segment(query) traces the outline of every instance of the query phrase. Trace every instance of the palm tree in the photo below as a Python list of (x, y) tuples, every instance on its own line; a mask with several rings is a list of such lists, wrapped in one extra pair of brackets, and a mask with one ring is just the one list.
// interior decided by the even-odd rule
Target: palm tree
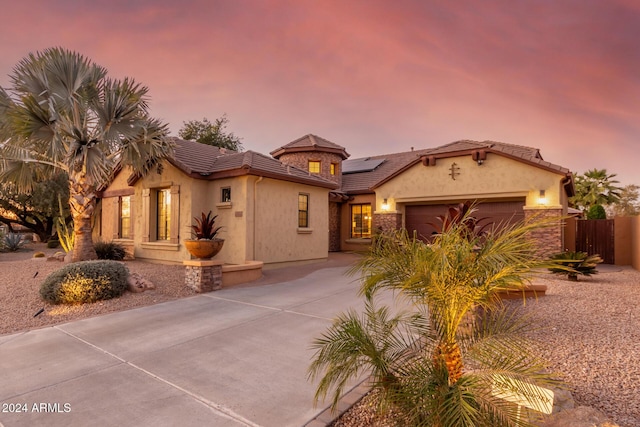
[(570, 199), (574, 206), (580, 208), (586, 213), (592, 205), (608, 205), (613, 204), (619, 201), (622, 188), (615, 186), (619, 181), (615, 180), (616, 174), (608, 174), (606, 169), (593, 169), (586, 172), (582, 175), (574, 175), (576, 194)]
[(97, 190), (109, 181), (116, 166), (131, 166), (136, 173), (143, 175), (153, 168), (161, 166), (161, 160), (172, 155), (172, 147), (166, 138), (167, 126), (148, 115), (147, 88), (128, 78), (117, 80), (108, 78), (106, 69), (97, 65), (80, 54), (60, 48), (52, 48), (30, 55), (19, 62), (10, 76), (12, 87), (8, 90), (0, 89), (0, 135), (5, 135), (0, 140), (0, 181), (12, 180), (23, 190), (29, 190), (36, 180), (48, 178), (58, 171), (66, 171), (69, 177), (70, 206), (74, 224), (75, 244), (72, 261), (96, 258), (91, 235), (91, 221), (96, 205)]
[(554, 383), (553, 377), (543, 372), (545, 364), (532, 353), (522, 333), (529, 326), (524, 319), (502, 306), (497, 293), (506, 290), (522, 289), (541, 262), (536, 260), (534, 246), (527, 234), (546, 223), (516, 225), (482, 235), (469, 233), (465, 220), (451, 224), (428, 245), (402, 231), (381, 234), (375, 241), (370, 251), (352, 271), (362, 274), (362, 293), (369, 302), (382, 288), (396, 291), (412, 300), (419, 313), (394, 318), (374, 314), (387, 312), (367, 305), (363, 319), (358, 319), (353, 313), (340, 316), (323, 336), (314, 342), (316, 353), (310, 369), (310, 379), (320, 379), (315, 399), (323, 399), (332, 388), (334, 406), (349, 378), (353, 378), (370, 369), (384, 404), (393, 406), (404, 416), (403, 425), (448, 426), (495, 426), (528, 425), (518, 418), (517, 407), (496, 396), (515, 393), (539, 408), (547, 397), (531, 384), (546, 385)]

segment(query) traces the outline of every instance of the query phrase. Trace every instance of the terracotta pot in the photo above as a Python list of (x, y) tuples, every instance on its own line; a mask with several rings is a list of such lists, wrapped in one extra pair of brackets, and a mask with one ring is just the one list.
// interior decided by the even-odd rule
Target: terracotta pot
[(209, 259), (216, 255), (222, 248), (224, 243), (224, 239), (216, 239), (218, 238), (210, 240), (185, 240), (184, 243), (186, 248), (191, 255), (197, 258), (204, 259)]

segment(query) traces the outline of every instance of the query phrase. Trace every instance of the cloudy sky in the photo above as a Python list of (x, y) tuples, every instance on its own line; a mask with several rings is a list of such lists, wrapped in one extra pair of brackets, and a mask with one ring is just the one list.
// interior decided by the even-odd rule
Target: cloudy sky
[(166, 121), (176, 136), (184, 121), (206, 117), (212, 120), (226, 113), (230, 121), (229, 130), (241, 137), (245, 148), (265, 153), (311, 132), (346, 147), (352, 158), (431, 147), (462, 139), (501, 141), (540, 148), (544, 159), (581, 173), (594, 167), (616, 173), (622, 184), (640, 183), (640, 2), (634, 0), (338, 0), (123, 0), (101, 1), (81, 0), (3, 1), (0, 31), (0, 85), (7, 88), (13, 66), (29, 53), (57, 45), (78, 51), (108, 69), (113, 77), (132, 77), (150, 88), (152, 115)]

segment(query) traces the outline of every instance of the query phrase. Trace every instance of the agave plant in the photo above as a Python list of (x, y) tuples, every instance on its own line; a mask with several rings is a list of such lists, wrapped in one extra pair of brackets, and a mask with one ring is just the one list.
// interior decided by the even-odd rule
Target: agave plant
[(4, 248), (9, 251), (13, 252), (17, 251), (22, 248), (25, 242), (22, 235), (15, 233), (10, 232), (4, 236), (3, 243)]
[[(311, 379), (320, 379), (315, 399), (322, 399), (332, 391), (335, 406), (347, 383), (369, 369), (374, 377), (374, 387), (381, 391), (381, 410), (392, 407), (400, 414), (402, 425), (447, 427), (456, 426), (518, 426), (529, 425), (519, 415), (517, 407), (499, 396), (517, 395), (531, 407), (543, 408), (549, 398), (536, 387), (556, 384), (555, 378), (544, 370), (545, 363), (534, 354), (523, 333), (529, 325), (526, 320), (503, 307), (497, 295), (502, 291), (520, 289), (526, 285), (534, 269), (541, 265), (534, 255), (536, 249), (527, 234), (545, 223), (513, 225), (483, 236), (468, 234), (468, 211), (457, 221), (453, 222), (428, 245), (402, 231), (384, 232), (374, 242), (370, 251), (351, 272), (362, 274), (361, 292), (367, 301), (362, 319), (351, 313), (340, 315), (325, 334), (314, 342), (316, 353), (309, 372)], [(385, 309), (375, 309), (370, 302), (383, 288), (398, 292), (415, 303), (416, 314), (390, 318)]]
[(194, 236), (199, 240), (211, 240), (217, 237), (218, 232), (221, 230), (221, 226), (215, 228), (215, 221), (218, 215), (212, 216), (212, 211), (208, 211), (210, 212), (205, 216), (203, 211), (201, 218), (194, 217), (196, 224), (191, 226)]
[(555, 274), (567, 274), (570, 281), (578, 281), (578, 275), (590, 276), (592, 274), (597, 274), (596, 268), (598, 264), (602, 263), (603, 259), (598, 255), (589, 255), (584, 252), (565, 251), (554, 255), (550, 259), (558, 265), (549, 268), (550, 271)]

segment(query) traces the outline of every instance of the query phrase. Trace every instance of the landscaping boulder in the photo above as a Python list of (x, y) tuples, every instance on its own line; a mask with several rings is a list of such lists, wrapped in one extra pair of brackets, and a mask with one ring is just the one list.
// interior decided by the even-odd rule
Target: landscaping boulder
[(142, 292), (149, 289), (155, 289), (155, 285), (150, 281), (144, 278), (138, 273), (133, 273), (129, 275), (128, 280), (128, 290), (132, 292), (137, 293)]
[(591, 407), (580, 406), (575, 408), (566, 410), (550, 416), (544, 420), (545, 421), (538, 424), (539, 427), (619, 427), (618, 424), (613, 423), (608, 417), (601, 412)]

